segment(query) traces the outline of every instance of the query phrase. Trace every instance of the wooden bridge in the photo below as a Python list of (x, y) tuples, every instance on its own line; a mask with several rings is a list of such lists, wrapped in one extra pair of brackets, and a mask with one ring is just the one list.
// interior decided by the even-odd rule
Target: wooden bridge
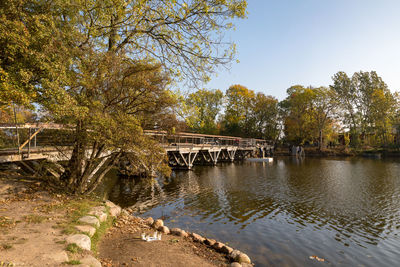
[[(158, 140), (167, 153), (169, 166), (175, 169), (190, 169), (195, 165), (215, 165), (219, 162), (232, 162), (236, 160), (242, 160), (246, 158), (260, 153), (263, 157), (265, 152), (271, 151), (272, 146), (268, 145), (266, 141), (261, 139), (252, 139), (237, 137), (200, 134), (188, 133), (184, 132), (173, 134), (169, 134), (163, 131), (157, 131), (147, 130), (144, 134), (149, 135)], [(17, 140), (18, 147), (0, 149), (0, 163), (17, 162), (25, 166), (28, 161), (46, 160), (54, 162), (64, 161), (69, 159), (73, 150), (70, 145), (63, 144), (51, 145), (46, 139), (45, 130), (68, 130), (64, 126), (56, 124), (36, 123), (38, 124), (22, 124), (18, 125), (0, 124), (0, 129), (6, 131), (9, 137), (12, 132), (20, 131), (25, 131), (25, 142), (20, 142), (20, 136), (14, 134), (13, 138)], [(105, 157), (113, 152), (104, 152)], [(87, 153), (92, 153), (89, 149)]]

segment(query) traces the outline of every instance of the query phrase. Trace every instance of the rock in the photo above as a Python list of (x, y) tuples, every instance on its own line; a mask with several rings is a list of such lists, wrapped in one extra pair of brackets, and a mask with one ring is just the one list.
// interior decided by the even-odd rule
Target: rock
[(160, 226), (164, 226), (163, 220), (159, 219), (157, 219), (152, 225), (152, 226), (154, 229), (158, 229)]
[(161, 227), (157, 228), (157, 230), (165, 234), (169, 234), (170, 232), (169, 228), (165, 226), (159, 226)]
[(84, 258), (80, 260), (81, 263), (85, 265), (87, 265), (93, 267), (100, 267), (102, 266), (100, 262), (97, 259), (90, 255), (89, 255)]
[(194, 241), (196, 242), (203, 243), (205, 240), (206, 239), (201, 236), (195, 233), (192, 233), (191, 235)]
[(207, 239), (209, 238), (205, 239), (204, 243), (207, 245), (212, 246), (217, 242), (213, 239)]
[(189, 235), (186, 231), (182, 230), (181, 235), (181, 237), (188, 238), (189, 236)]
[(241, 263), (242, 267), (253, 267), (253, 264), (249, 263)]
[(96, 231), (97, 230), (93, 227), (88, 225), (79, 225), (75, 226), (76, 229), (81, 232), (86, 233), (91, 237), (92, 236), (93, 236)]
[(241, 253), (235, 257), (235, 261), (239, 262), (240, 263), (245, 263), (250, 264), (251, 262), (250, 258), (245, 254), (243, 253)]
[(240, 263), (236, 262), (232, 262), (230, 265), (230, 267), (242, 267), (242, 265)]
[(154, 219), (152, 217), (148, 217), (148, 218), (144, 220), (144, 223), (148, 225), (152, 225), (154, 223)]
[(224, 246), (224, 244), (219, 242), (215, 242), (214, 245), (211, 246), (217, 251), (220, 251)]
[(107, 220), (107, 216), (105, 207), (103, 206), (100, 206), (92, 208), (88, 214), (96, 216), (99, 220), (101, 222), (103, 222)]
[(241, 253), (239, 250), (233, 250), (229, 255), (230, 258), (235, 261), (236, 257)]
[(183, 230), (179, 228), (173, 228), (170, 230), (171, 234), (178, 236), (184, 237), (188, 237), (189, 236), (188, 233), (187, 233)]
[(112, 217), (116, 217), (120, 215), (121, 213), (121, 209), (122, 211), (121, 207), (120, 207), (116, 205), (114, 207), (110, 207), (109, 210), (109, 212)]
[(226, 245), (224, 245), (221, 249), (220, 251), (225, 254), (228, 254), (229, 255), (233, 250), (234, 249)]
[(88, 215), (90, 216), (85, 216), (80, 218), (79, 221), (80, 222), (98, 227), (100, 226), (100, 222), (99, 221), (95, 216), (92, 216)]
[(85, 250), (90, 250), (91, 248), (91, 242), (90, 238), (86, 235), (82, 234), (74, 234), (76, 235), (69, 236), (66, 238), (66, 242), (69, 244), (75, 244), (79, 247)]
[(108, 200), (106, 202), (105, 200), (105, 205), (110, 208), (118, 206), (112, 202)]

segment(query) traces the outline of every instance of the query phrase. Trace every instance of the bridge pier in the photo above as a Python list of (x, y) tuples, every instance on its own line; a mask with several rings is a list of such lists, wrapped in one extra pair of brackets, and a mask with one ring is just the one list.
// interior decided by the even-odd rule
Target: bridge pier
[(216, 165), (219, 160), (219, 156), (221, 152), (221, 149), (217, 148), (214, 148), (210, 149), (200, 150), (194, 164), (199, 165)]
[(233, 162), (235, 160), (235, 156), (237, 149), (238, 148), (232, 147), (234, 148), (230, 148), (222, 149), (220, 154), (219, 159), (218, 161), (223, 162)]
[(198, 154), (198, 151), (186, 150), (177, 150), (173, 151), (168, 151), (168, 162), (171, 167), (177, 169), (183, 169), (190, 170), (193, 166), (193, 164)]

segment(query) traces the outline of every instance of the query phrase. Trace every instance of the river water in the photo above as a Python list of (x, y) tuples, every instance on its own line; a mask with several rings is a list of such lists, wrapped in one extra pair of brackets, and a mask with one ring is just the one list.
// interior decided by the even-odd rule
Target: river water
[[(328, 159), (306, 158), (302, 160), (288, 157), (275, 159), (273, 163), (249, 162), (219, 165), (214, 167), (200, 166), (191, 171), (174, 172), (171, 178), (159, 178), (154, 183), (117, 178), (109, 179), (101, 190), (108, 194), (110, 199), (124, 206), (137, 205), (145, 213), (141, 216), (163, 217), (168, 227), (180, 227), (221, 241), (248, 254), (257, 266), (318, 266), (322, 264), (336, 266), (400, 266), (400, 159)], [(314, 255), (326, 260), (323, 263), (309, 257)]]

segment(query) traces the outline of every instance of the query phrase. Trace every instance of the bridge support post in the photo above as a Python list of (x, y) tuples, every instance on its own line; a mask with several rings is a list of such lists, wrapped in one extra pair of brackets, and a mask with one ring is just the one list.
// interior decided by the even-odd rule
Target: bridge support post
[(196, 151), (192, 151), (190, 150), (186, 151), (182, 149), (183, 150), (168, 151), (169, 166), (175, 169), (185, 169), (190, 170), (193, 166), (194, 161), (195, 161), (198, 154), (198, 152)]

